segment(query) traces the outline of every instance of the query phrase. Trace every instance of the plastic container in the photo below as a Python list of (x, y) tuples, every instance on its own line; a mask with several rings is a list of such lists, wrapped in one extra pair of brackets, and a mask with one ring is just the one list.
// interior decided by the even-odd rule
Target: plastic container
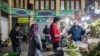
[(9, 53), (6, 53), (2, 56), (20, 56), (20, 52), (7, 52)]

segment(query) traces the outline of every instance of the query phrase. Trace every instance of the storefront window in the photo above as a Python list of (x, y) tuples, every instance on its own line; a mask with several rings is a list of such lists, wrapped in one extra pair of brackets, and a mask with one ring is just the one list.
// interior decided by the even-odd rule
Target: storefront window
[(35, 0), (35, 9), (39, 9), (39, 0)]
[(67, 8), (69, 11), (69, 5), (70, 5), (68, 0), (67, 3)]
[(63, 10), (65, 9), (65, 5), (64, 7), (65, 3), (64, 4), (65, 0), (61, 0), (61, 2), (60, 9)]
[(55, 4), (56, 6), (56, 0), (33, 0), (35, 1), (34, 5), (35, 3), (35, 10), (40, 10), (44, 9), (45, 10), (46, 9), (53, 10), (57, 9), (56, 8)]
[(46, 0), (46, 5), (45, 3), (46, 7), (44, 8), (49, 9), (49, 0)]
[(12, 7), (16, 7), (16, 0), (12, 0), (11, 3), (12, 3)]
[(74, 10), (74, 1), (72, 0), (71, 3), (71, 10)]
[(79, 9), (80, 5), (79, 7), (79, 1), (76, 1), (76, 9)]
[(41, 9), (44, 9), (44, 0), (41, 0)]
[(29, 2), (29, 0), (12, 0), (11, 3), (12, 1), (12, 6), (11, 4), (12, 8), (19, 8), (26, 9), (27, 5)]
[(52, 11), (53, 10), (55, 9), (55, 1), (53, 0), (51, 0), (51, 7), (50, 5)]

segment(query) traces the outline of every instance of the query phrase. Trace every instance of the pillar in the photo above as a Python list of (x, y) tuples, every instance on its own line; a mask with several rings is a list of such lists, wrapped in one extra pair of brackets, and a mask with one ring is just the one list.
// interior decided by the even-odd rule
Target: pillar
[(81, 0), (81, 6), (82, 14), (85, 14), (85, 0)]
[(33, 11), (30, 11), (30, 27), (34, 22), (34, 20)]
[[(8, 32), (10, 32), (12, 28), (12, 15), (10, 14), (8, 16)], [(11, 7), (12, 3), (10, 2), (13, 0), (9, 0), (8, 3), (9, 8), (10, 6), (10, 12), (11, 14)]]
[(0, 42), (2, 38), (1, 37), (2, 33), (1, 35), (1, 9), (0, 12)]
[(16, 0), (16, 6), (18, 9), (19, 5), (19, 0)]
[(25, 9), (27, 9), (27, 0), (25, 0)]
[(56, 0), (56, 15), (59, 16), (60, 6), (60, 0)]
[[(30, 27), (34, 22), (34, 11), (33, 13), (34, 10), (35, 9), (31, 10), (30, 11)], [(34, 7), (34, 0), (32, 0), (28, 1), (32, 4), (33, 4), (33, 9)]]

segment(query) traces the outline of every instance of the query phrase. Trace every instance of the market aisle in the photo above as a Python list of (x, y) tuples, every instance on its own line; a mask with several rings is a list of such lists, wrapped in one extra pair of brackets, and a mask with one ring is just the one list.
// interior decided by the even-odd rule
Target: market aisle
[[(43, 56), (52, 56), (52, 52), (43, 52)], [(21, 55), (22, 56), (27, 56), (27, 51), (23, 51)]]
[[(22, 52), (21, 56), (27, 56), (28, 52), (28, 45), (24, 43), (23, 42), (22, 48)], [(54, 53), (51, 51), (49, 52), (43, 52), (43, 56), (50, 56)]]
[[(22, 52), (21, 56), (27, 56), (28, 50), (28, 45), (24, 43), (22, 45)], [(12, 50), (11, 47), (5, 47), (3, 48), (2, 49), (2, 54), (0, 51), (0, 56), (4, 56), (2, 55), (4, 54), (11, 51)], [(43, 56), (50, 56), (54, 53), (52, 51), (50, 52), (43, 52)]]

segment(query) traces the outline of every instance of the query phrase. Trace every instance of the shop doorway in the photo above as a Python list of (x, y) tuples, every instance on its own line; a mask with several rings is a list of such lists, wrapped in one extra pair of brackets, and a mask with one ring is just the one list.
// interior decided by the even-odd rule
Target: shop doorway
[(22, 32), (23, 36), (22, 42), (23, 40), (25, 42), (27, 38), (26, 38), (28, 34), (29, 30), (29, 23), (24, 23), (18, 22), (18, 19), (20, 18), (12, 18), (12, 28), (14, 28), (16, 23), (19, 23), (21, 32)]

